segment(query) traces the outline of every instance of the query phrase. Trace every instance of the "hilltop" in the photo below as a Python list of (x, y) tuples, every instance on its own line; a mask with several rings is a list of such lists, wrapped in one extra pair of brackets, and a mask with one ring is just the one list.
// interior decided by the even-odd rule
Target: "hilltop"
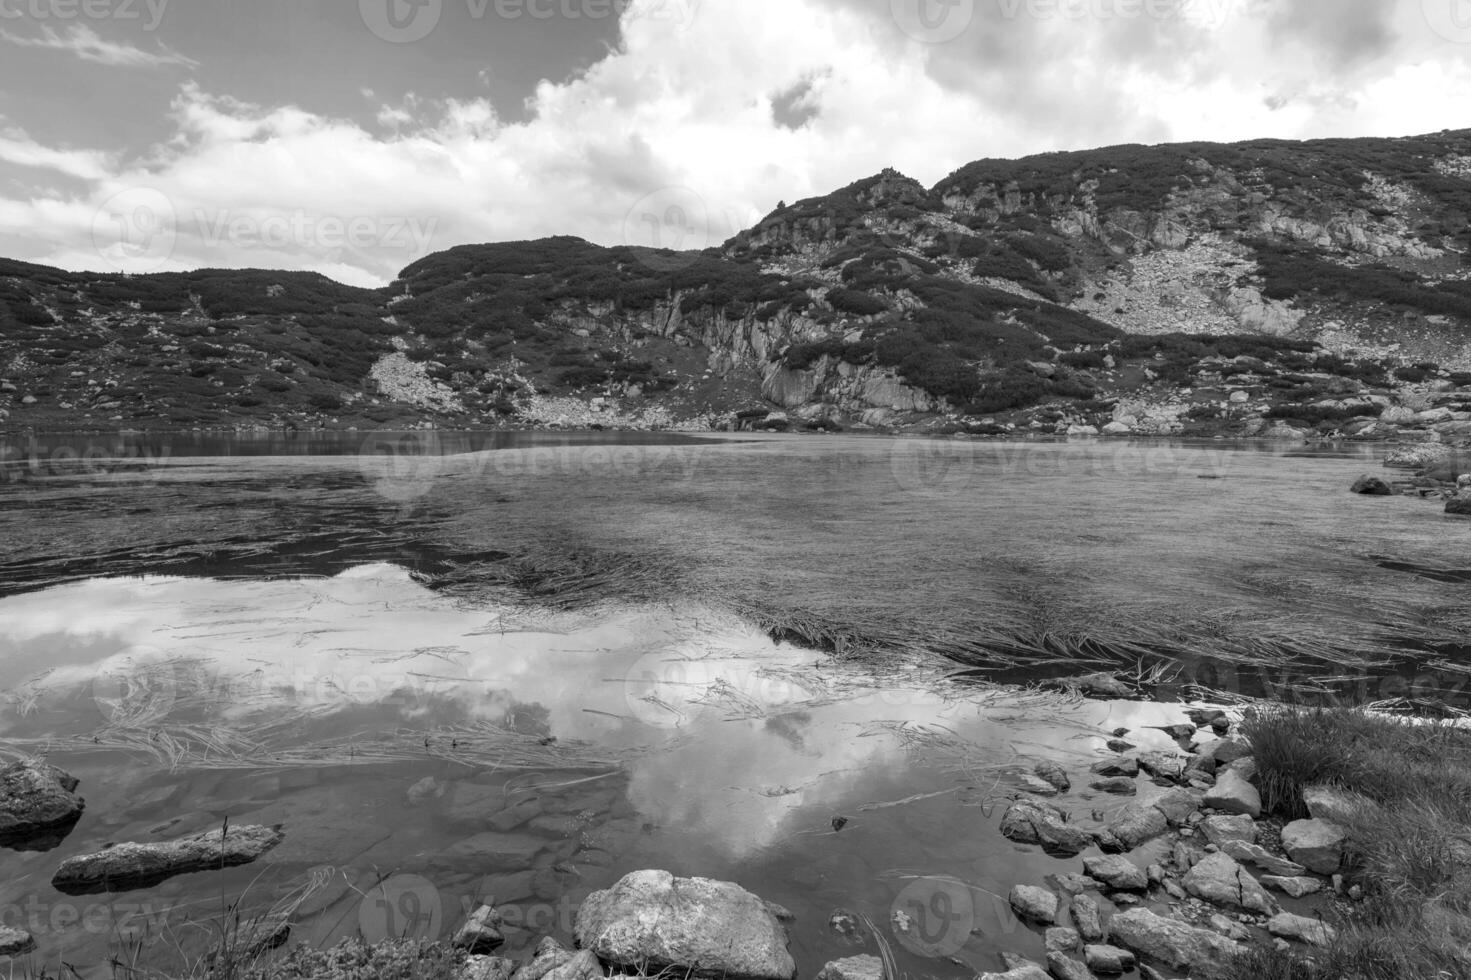
[(215, 270), (142, 276), (77, 273), (0, 260), (0, 409), (6, 429), (250, 425), (590, 425), (653, 427), (939, 428), (952, 431), (1211, 432), (1303, 438), (1311, 432), (1459, 440), (1471, 432), (1471, 130), (1411, 138), (1129, 146), (970, 163), (930, 189), (892, 170), (777, 210), (721, 246), (693, 254), (597, 245), (573, 238), (456, 247), (415, 262), (385, 289), (352, 288), (309, 273)]

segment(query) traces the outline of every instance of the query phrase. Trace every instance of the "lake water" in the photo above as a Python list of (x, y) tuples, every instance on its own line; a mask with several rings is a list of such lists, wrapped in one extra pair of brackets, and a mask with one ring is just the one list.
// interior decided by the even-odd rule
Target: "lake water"
[[(1, 482), (0, 743), (11, 756), (41, 754), (80, 778), (87, 813), (57, 850), (1, 853), (0, 920), (37, 936), (37, 964), (100, 964), (110, 956), (201, 955), (231, 907), (290, 919), (294, 940), (446, 934), (487, 895), (523, 923), (508, 934), (513, 954), (549, 932), (566, 938), (580, 898), (641, 866), (735, 880), (796, 913), (793, 949), (804, 977), (828, 959), (876, 948), (826, 927), (838, 907), (869, 917), (911, 975), (964, 977), (999, 967), (1000, 949), (1040, 957), (1041, 938), (1004, 912), (1008, 889), (1082, 867), (1003, 840), (995, 828), (1005, 800), (1040, 758), (1082, 775), (1117, 726), (1144, 748), (1174, 744), (1140, 727), (1182, 720), (1174, 704), (1089, 702), (1034, 690), (1024, 682), (1105, 667), (1158, 683), (1157, 695), (1225, 701), (1275, 692), (1300, 699), (1461, 701), (1466, 527), (1428, 501), (1352, 497), (1349, 482), (1378, 465), (1373, 453), (1156, 443), (1003, 444), (864, 438), (655, 439), (534, 437), (491, 451), (454, 436), (363, 434), (320, 454), (178, 451), (89, 453), (86, 439), (38, 444)], [(67, 899), (48, 884), (59, 860), (115, 841), (165, 839), (225, 822), (282, 825), (286, 841), (254, 864), (113, 895)], [(1064, 799), (1084, 826), (1106, 818), (1122, 801), (1080, 788)], [(892, 929), (895, 909), (921, 920), (918, 933)]]

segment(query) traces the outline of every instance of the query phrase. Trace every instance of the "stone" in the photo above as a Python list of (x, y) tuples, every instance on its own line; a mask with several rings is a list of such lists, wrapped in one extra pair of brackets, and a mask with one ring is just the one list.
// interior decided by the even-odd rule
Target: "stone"
[(1136, 777), (1140, 770), (1140, 764), (1138, 760), (1133, 758), (1123, 758), (1099, 762), (1091, 767), (1091, 772), (1104, 777), (1115, 778), (1122, 777), (1129, 778)]
[(817, 975), (817, 980), (885, 980), (883, 962), (878, 957), (870, 955), (859, 955), (828, 962)]
[(1246, 942), (1252, 934), (1237, 921), (1221, 913), (1216, 912), (1208, 915), (1205, 921), (1210, 928), (1232, 940), (1240, 942)]
[(1050, 797), (1059, 795), (1059, 791), (1052, 783), (1030, 774), (1022, 774), (1018, 779), (1022, 790), (1035, 796)]
[(1057, 886), (1070, 895), (1080, 895), (1096, 884), (1093, 880), (1085, 875), (1076, 873), (1069, 873), (1056, 876), (1052, 879)]
[(1382, 496), (1391, 496), (1393, 492), (1389, 484), (1379, 477), (1365, 475), (1359, 477), (1350, 488), (1352, 493), (1361, 495)]
[(490, 905), (482, 905), (472, 913), (466, 922), (455, 934), (452, 941), (453, 947), (465, 949), (472, 955), (480, 955), (487, 954), (504, 944), (505, 938), (499, 927), (502, 923), (501, 915)]
[(82, 895), (150, 887), (176, 875), (242, 865), (252, 862), (278, 844), (285, 836), (280, 830), (259, 826), (234, 826), (224, 830), (203, 832), (168, 842), (146, 843), (122, 842), (96, 853), (71, 857), (61, 863), (51, 880), (54, 888), (68, 895)]
[(1444, 511), (1447, 515), (1466, 516), (1471, 516), (1471, 493), (1463, 491), (1446, 501)]
[(1199, 828), (1209, 842), (1219, 846), (1229, 840), (1243, 841), (1247, 843), (1256, 843), (1258, 830), (1255, 822), (1251, 816), (1243, 814), (1234, 815), (1215, 815), (1208, 817), (1199, 824)]
[(10, 764), (0, 770), (0, 846), (23, 850), (48, 850), (57, 846), (77, 823), (85, 806), (84, 800), (74, 792), (79, 781), (63, 770), (45, 763), (24, 761)]
[(1162, 917), (1144, 908), (1134, 908), (1114, 916), (1110, 923), (1110, 938), (1112, 942), (1130, 950), (1138, 956), (1174, 970), (1188, 970), (1191, 976), (1200, 980), (1225, 980), (1230, 974), (1230, 965), (1244, 947), (1210, 930), (1193, 926), (1179, 920)]
[(1089, 787), (1096, 791), (1117, 795), (1131, 796), (1137, 795), (1138, 789), (1137, 783), (1132, 779), (1121, 777), (1117, 778), (1098, 780), (1091, 783)]
[(483, 955), (469, 955), (465, 960), (454, 980), (509, 980), (516, 968), (516, 963), (503, 957)]
[(1210, 726), (1215, 720), (1226, 718), (1226, 713), (1221, 709), (1187, 709), (1186, 714), (1190, 722), (1199, 728)]
[(1071, 952), (1077, 950), (1080, 946), (1082, 941), (1078, 930), (1066, 927), (1057, 926), (1046, 929), (1044, 936), (1044, 944), (1047, 952)]
[(532, 959), (520, 966), (512, 976), (512, 980), (542, 980), (555, 969), (566, 964), (572, 960), (574, 953), (564, 947), (552, 937), (544, 937), (535, 948)]
[(1033, 770), (1033, 776), (1049, 784), (1059, 793), (1067, 793), (1070, 788), (1070, 781), (1065, 771), (1056, 762), (1043, 761), (1036, 764)]
[(1098, 944), (1085, 945), (1085, 958), (1087, 966), (1096, 974), (1116, 976), (1132, 971), (1135, 966), (1135, 957), (1131, 952), (1114, 946)]
[(1271, 917), (1267, 923), (1267, 930), (1271, 935), (1318, 946), (1328, 946), (1334, 939), (1337, 931), (1317, 919), (1285, 912), (1281, 912)]
[(1048, 851), (1065, 854), (1077, 854), (1091, 846), (1093, 842), (1092, 836), (1085, 831), (1068, 823), (1064, 812), (1055, 806), (1040, 801), (1023, 799), (1013, 803), (1004, 813), (1000, 825), (1001, 833), (1008, 839), (1019, 843), (1040, 844)]
[(1261, 883), (1267, 888), (1283, 892), (1296, 900), (1323, 890), (1323, 883), (1320, 879), (1302, 876), (1291, 876), (1263, 875), (1260, 879)]
[(1149, 885), (1148, 878), (1145, 872), (1126, 858), (1119, 856), (1098, 856), (1084, 858), (1085, 872), (1091, 877), (1103, 883), (1112, 889), (1123, 891), (1146, 891)]
[(1282, 846), (1293, 861), (1317, 873), (1327, 875), (1337, 872), (1342, 864), (1347, 833), (1342, 827), (1327, 820), (1309, 819), (1295, 821), (1286, 825), (1282, 831)]
[(1176, 788), (1162, 794), (1150, 802), (1165, 817), (1169, 825), (1178, 827), (1188, 823), (1190, 819), (1199, 809), (1202, 803), (1201, 793), (1182, 788)]
[(1071, 905), (1070, 914), (1079, 934), (1084, 940), (1096, 942), (1103, 939), (1104, 933), (1100, 908), (1096, 900), (1089, 896), (1084, 895), (1075, 897)]
[(1308, 870), (1303, 866), (1272, 854), (1260, 845), (1234, 840), (1226, 840), (1220, 846), (1221, 851), (1238, 861), (1251, 864), (1273, 875), (1292, 877), (1304, 876)]
[(1106, 747), (1111, 751), (1121, 753), (1128, 752), (1137, 747), (1134, 744), (1123, 739), (1116, 738), (1107, 740)]
[(1001, 973), (987, 973), (979, 974), (978, 980), (1049, 980), (1049, 974), (1036, 964), (1027, 962)]
[(1218, 775), (1215, 785), (1204, 794), (1203, 805), (1230, 814), (1243, 814), (1255, 818), (1261, 815), (1261, 798), (1257, 789), (1236, 773), (1228, 771)]
[(1246, 744), (1236, 739), (1228, 738), (1222, 738), (1212, 743), (1201, 751), (1201, 756), (1207, 756), (1215, 761), (1219, 765), (1226, 765), (1251, 755), (1251, 748)]
[(1276, 911), (1276, 903), (1250, 873), (1226, 853), (1208, 854), (1194, 865), (1181, 881), (1185, 890), (1194, 897), (1228, 908), (1265, 914)]
[(1141, 754), (1138, 758), (1139, 766), (1152, 777), (1170, 782), (1179, 782), (1183, 777), (1187, 764), (1191, 761), (1191, 757), (1173, 752), (1161, 751), (1154, 751)]
[(18, 956), (33, 951), (36, 947), (36, 942), (33, 936), (27, 931), (7, 926), (0, 925), (0, 956)]
[(1049, 889), (1026, 885), (1018, 885), (1013, 887), (1009, 895), (1009, 906), (1022, 920), (1045, 925), (1055, 924), (1059, 903), (1057, 895)]
[(667, 871), (645, 870), (628, 873), (609, 889), (594, 892), (584, 900), (576, 916), (575, 934), (578, 945), (606, 962), (626, 968), (654, 972), (667, 968), (703, 977), (743, 978), (747, 980), (792, 980), (797, 967), (789, 951), (787, 930), (760, 898), (733, 883), (701, 878), (676, 878)]
[(1062, 952), (1052, 951), (1047, 954), (1047, 969), (1050, 976), (1056, 980), (1094, 980), (1093, 974), (1084, 963), (1070, 957)]
[(543, 975), (542, 980), (601, 980), (605, 975), (597, 956), (589, 950), (583, 950), (574, 954), (564, 962), (554, 967)]
[(1106, 851), (1124, 851), (1131, 850), (1150, 840), (1163, 834), (1169, 829), (1169, 821), (1156, 807), (1145, 803), (1134, 803), (1125, 808), (1107, 828), (1107, 836), (1099, 835), (1099, 846)]

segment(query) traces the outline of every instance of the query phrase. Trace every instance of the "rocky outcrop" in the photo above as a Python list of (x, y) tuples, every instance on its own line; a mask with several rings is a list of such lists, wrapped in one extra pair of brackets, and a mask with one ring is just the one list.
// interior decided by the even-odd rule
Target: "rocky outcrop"
[(797, 970), (789, 951), (787, 931), (763, 901), (736, 884), (701, 878), (677, 878), (666, 871), (650, 870), (629, 873), (608, 889), (590, 894), (576, 916), (575, 933), (579, 946), (596, 954), (603, 961), (627, 968), (654, 971), (666, 968), (695, 976), (751, 980), (792, 980)]
[(79, 780), (57, 767), (37, 762), (17, 762), (0, 769), (0, 846), (21, 850), (49, 850), (60, 843), (80, 819), (85, 803), (75, 792)]
[(63, 861), (53, 876), (52, 886), (65, 894), (76, 895), (121, 891), (152, 886), (180, 874), (238, 866), (252, 862), (281, 842), (285, 838), (280, 830), (259, 826), (236, 826), (225, 830), (204, 832), (164, 843), (120, 843), (93, 854), (76, 856)]

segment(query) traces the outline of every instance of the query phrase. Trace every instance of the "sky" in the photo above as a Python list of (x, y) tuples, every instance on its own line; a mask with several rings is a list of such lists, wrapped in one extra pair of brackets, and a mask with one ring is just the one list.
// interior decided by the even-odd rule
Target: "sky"
[(80, 270), (141, 272), (249, 267), (316, 271), (352, 285), (383, 286), (413, 260), (454, 245), (568, 234), (602, 243), (696, 249), (720, 243), (785, 201), (823, 194), (891, 166), (930, 186), (970, 160), (1125, 143), (1416, 134), (1471, 126), (1471, 0), (0, 0), (0, 256)]

